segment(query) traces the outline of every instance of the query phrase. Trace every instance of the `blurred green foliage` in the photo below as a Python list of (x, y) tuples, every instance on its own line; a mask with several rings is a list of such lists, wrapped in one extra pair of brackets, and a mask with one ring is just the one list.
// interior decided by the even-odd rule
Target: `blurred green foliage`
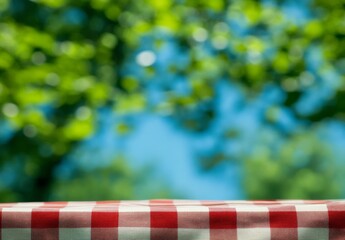
[(149, 193), (152, 198), (172, 198), (172, 193), (167, 189), (163, 189), (158, 185), (151, 182), (150, 177), (153, 174), (151, 169), (146, 168), (136, 172), (131, 169), (123, 158), (118, 158), (109, 165), (90, 170), (79, 170), (73, 174), (73, 177), (56, 182), (53, 188), (52, 199), (63, 201), (67, 199), (72, 200), (101, 200), (142, 199), (147, 197)]
[[(119, 114), (128, 114), (144, 111), (160, 112), (168, 110), (181, 127), (193, 132), (201, 132), (209, 126), (216, 115), (215, 96), (216, 85), (224, 79), (238, 84), (250, 100), (269, 83), (274, 83), (286, 93), (286, 99), (281, 106), (290, 109), (298, 119), (307, 122), (310, 126), (304, 135), (289, 136), (279, 149), (273, 152), (268, 147), (262, 152), (248, 156), (243, 165), (245, 174), (244, 185), (248, 198), (285, 198), (298, 197), (307, 198), (338, 197), (340, 193), (335, 184), (333, 176), (336, 170), (333, 163), (327, 162), (330, 158), (322, 141), (318, 142), (308, 133), (320, 121), (331, 118), (343, 121), (345, 117), (345, 20), (344, 2), (340, 0), (319, 0), (309, 1), (310, 19), (297, 21), (282, 11), (284, 0), (276, 0), (269, 4), (255, 0), (214, 0), (210, 1), (178, 0), (93, 0), (89, 1), (81, 0), (0, 0), (0, 121), (10, 129), (12, 134), (1, 144), (0, 157), (1, 169), (14, 169), (15, 178), (9, 187), (0, 185), (0, 201), (25, 201), (55, 199), (89, 199), (89, 192), (79, 187), (84, 185), (93, 189), (95, 198), (138, 198), (133, 187), (138, 178), (123, 164), (97, 170), (93, 173), (83, 172), (76, 174), (76, 178), (68, 181), (56, 180), (54, 173), (66, 155), (96, 131), (97, 111), (104, 107), (109, 107)], [(179, 76), (185, 76), (189, 89), (188, 94), (182, 95), (175, 93), (170, 83), (160, 87), (165, 96), (164, 101), (151, 105), (147, 100), (146, 90), (150, 83), (142, 81), (133, 74), (122, 70), (125, 64), (131, 61), (146, 36), (154, 36), (158, 31), (173, 38), (190, 60), (182, 69), (171, 63), (168, 70)], [(304, 114), (296, 110), (295, 105), (311, 84), (321, 78), (329, 71), (336, 72), (341, 78), (334, 88), (335, 93), (325, 100), (324, 106), (309, 114)], [(317, 72), (310, 72), (307, 66), (308, 55), (312, 49), (319, 49), (323, 59)], [(246, 33), (238, 33), (228, 24), (230, 20), (246, 26)], [(295, 162), (296, 147), (305, 155), (303, 163)], [(146, 75), (155, 74), (156, 69), (154, 65), (143, 66)], [(131, 130), (124, 122), (115, 128), (123, 134)], [(155, 40), (155, 46), (159, 49), (165, 40)], [(211, 50), (207, 51), (203, 46), (207, 43)], [(274, 118), (266, 124), (274, 124)]]
[(343, 170), (339, 170), (334, 160), (334, 155), (325, 145), (322, 141), (318, 140), (313, 132), (305, 132), (299, 133), (279, 145), (277, 149), (271, 150), (264, 147), (264, 144), (271, 145), (275, 144), (269, 141), (259, 144), (252, 154), (245, 163), (244, 176), (248, 176), (244, 180), (244, 186), (248, 193), (248, 197), (252, 199), (264, 199), (268, 197), (275, 199), (289, 199), (293, 198), (302, 199), (313, 199), (324, 198), (333, 199), (341, 196), (341, 190), (339, 183)]

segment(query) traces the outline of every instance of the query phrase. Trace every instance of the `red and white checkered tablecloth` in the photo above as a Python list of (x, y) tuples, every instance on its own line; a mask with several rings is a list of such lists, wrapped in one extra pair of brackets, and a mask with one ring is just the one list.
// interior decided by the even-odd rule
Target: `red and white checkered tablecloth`
[(123, 240), (144, 240), (148, 239), (159, 240), (295, 240), (340, 240), (345, 239), (345, 200), (325, 201), (203, 201), (181, 200), (151, 200), (149, 201), (116, 201), (94, 202), (57, 202), (35, 203), (16, 203), (0, 204), (0, 235), (2, 240), (39, 240), (43, 239), (52, 240), (112, 240), (116, 239)]

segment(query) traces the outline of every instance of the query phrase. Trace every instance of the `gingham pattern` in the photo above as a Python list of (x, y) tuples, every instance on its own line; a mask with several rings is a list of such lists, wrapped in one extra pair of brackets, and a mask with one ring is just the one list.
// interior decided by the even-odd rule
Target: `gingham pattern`
[(2, 240), (38, 240), (42, 239), (53, 240), (148, 240), (268, 240), (345, 240), (345, 201), (197, 201), (175, 200), (151, 200), (149, 201), (117, 201), (95, 202), (58, 202), (36, 203), (18, 203), (0, 204), (0, 235)]

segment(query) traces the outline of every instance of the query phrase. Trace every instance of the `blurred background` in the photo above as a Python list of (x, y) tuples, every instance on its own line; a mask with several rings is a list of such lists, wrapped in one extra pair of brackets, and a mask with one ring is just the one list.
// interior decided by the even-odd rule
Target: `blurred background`
[(211, 199), (282, 199), (301, 198), (308, 199), (341, 198), (345, 197), (345, 35), (345, 4), (343, 0), (99, 0), (0, 0), (0, 201), (94, 200), (166, 198)]

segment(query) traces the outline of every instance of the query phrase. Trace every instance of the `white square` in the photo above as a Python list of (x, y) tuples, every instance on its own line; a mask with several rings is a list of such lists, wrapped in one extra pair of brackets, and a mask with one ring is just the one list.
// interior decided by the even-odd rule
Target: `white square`
[(119, 205), (122, 206), (135, 206), (133, 207), (140, 206), (149, 207), (150, 205), (150, 201), (146, 200), (129, 200), (127, 201), (121, 201)]
[(203, 205), (203, 201), (191, 200), (174, 200), (172, 201), (175, 206), (201, 206)]
[(118, 230), (118, 240), (139, 240), (137, 239), (144, 240), (150, 240), (150, 228), (140, 227), (119, 227)]
[(31, 240), (31, 228), (3, 228), (1, 234), (1, 239), (12, 240)]
[(209, 240), (210, 238), (210, 233), (209, 229), (191, 229), (179, 228), (178, 231), (178, 239), (181, 240)]
[(18, 203), (13, 207), (17, 207), (32, 208), (36, 208), (44, 205), (44, 203), (42, 202), (24, 202), (22, 203)]
[(235, 200), (231, 201), (224, 201), (224, 203), (232, 205), (255, 205), (255, 202), (254, 201), (242, 200)]
[(2, 212), (32, 212), (32, 208), (16, 207), (11, 207), (9, 208), (4, 208), (3, 207)]
[(305, 204), (305, 201), (304, 200), (300, 200), (292, 199), (290, 200), (278, 200), (277, 202), (284, 205), (294, 205)]
[(323, 212), (328, 212), (328, 209), (326, 204), (305, 204), (301, 205), (296, 205), (295, 207), (297, 212), (303, 212), (308, 211), (308, 212), (312, 211)]
[(67, 240), (65, 239), (72, 240), (91, 240), (91, 228), (60, 228), (59, 231), (59, 239), (62, 240)]
[(270, 228), (240, 228), (238, 229), (237, 230), (237, 240), (267, 240), (271, 239), (271, 235)]
[(298, 239), (309, 240), (329, 240), (329, 229), (327, 228), (298, 228)]
[(67, 207), (70, 206), (86, 206), (93, 207), (98, 203), (94, 201), (71, 201), (67, 203)]
[(94, 207), (79, 206), (80, 207), (74, 206), (76, 207), (68, 207), (62, 208), (58, 211), (63, 212), (92, 212), (93, 208)]
[(63, 207), (59, 210), (62, 212), (92, 212), (93, 208), (96, 206), (96, 202), (80, 202), (74, 201), (76, 202), (68, 202), (66, 206)]
[(209, 212), (209, 207), (203, 206), (176, 206), (177, 213), (178, 212)]

